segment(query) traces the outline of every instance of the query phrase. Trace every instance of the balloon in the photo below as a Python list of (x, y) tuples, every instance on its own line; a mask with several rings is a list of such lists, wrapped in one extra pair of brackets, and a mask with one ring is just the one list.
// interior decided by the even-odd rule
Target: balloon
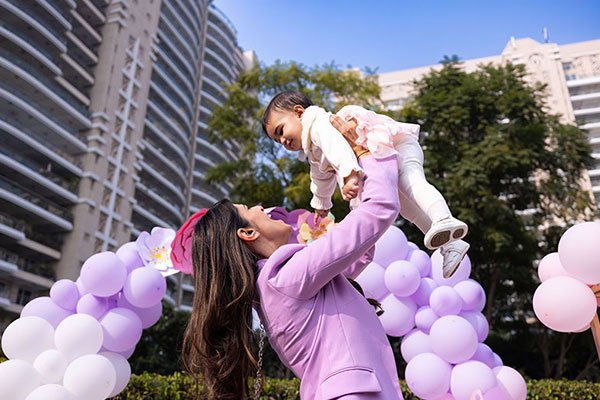
[(478, 312), (470, 311), (462, 311), (459, 315), (469, 321), (474, 328), (477, 334), (478, 341), (483, 342), (487, 337), (489, 333), (489, 324), (487, 320), (484, 315)]
[(137, 268), (145, 266), (141, 258), (137, 249), (137, 246), (135, 242), (129, 242), (124, 244), (116, 251), (116, 255), (123, 263), (128, 273)]
[(432, 292), (438, 285), (430, 278), (426, 277), (421, 279), (418, 289), (415, 292), (411, 297), (415, 302), (418, 306), (429, 305), (430, 300), (430, 296)]
[[(31, 364), (23, 360), (14, 359), (0, 363), (0, 395), (3, 399), (18, 400), (24, 400), (30, 392), (31, 392), (41, 384), (41, 378), (37, 371), (33, 368)], [(9, 395), (11, 397), (4, 397)]]
[(408, 298), (399, 299), (393, 295), (389, 295), (381, 302), (381, 306), (384, 312), (379, 318), (387, 335), (399, 337), (404, 335), (414, 328), (416, 307), (415, 303)]
[(443, 258), (439, 249), (431, 255), (432, 267), (431, 274), (433, 279), (438, 285), (443, 286), (453, 286), (462, 281), (467, 279), (471, 272), (471, 263), (469, 257), (465, 256), (463, 260), (453, 276), (447, 279), (443, 278), (442, 267), (443, 262)]
[(463, 310), (468, 311), (477, 311), (481, 312), (484, 308), (486, 300), (486, 296), (485, 292), (479, 283), (471, 279), (469, 279), (464, 281), (457, 283), (454, 288), (461, 298), (463, 303)]
[(503, 366), (503, 362), (501, 358), (498, 354), (494, 353), (494, 363), (495, 367), (499, 366)]
[(364, 291), (366, 297), (380, 300), (389, 294), (389, 292), (384, 281), (385, 269), (375, 262), (371, 262), (360, 274), (356, 279)]
[(131, 368), (126, 358), (119, 354), (111, 352), (103, 352), (98, 354), (105, 357), (111, 362), (116, 372), (116, 382), (114, 387), (112, 391), (108, 397), (113, 397), (120, 393), (127, 385), (129, 381), (131, 374)]
[(549, 279), (541, 284), (536, 290), (533, 297), (533, 308), (536, 315), (543, 324), (556, 331), (563, 332), (570, 332), (581, 328), (587, 324), (589, 324), (596, 313), (597, 308), (595, 295), (590, 288), (583, 283), (569, 276), (558, 276)]
[(125, 297), (120, 295), (117, 301), (117, 306), (126, 308), (130, 309), (135, 312), (140, 319), (142, 323), (142, 328), (145, 329), (150, 327), (155, 324), (159, 320), (162, 315), (162, 302), (159, 302), (155, 305), (151, 307), (147, 308), (142, 308), (136, 307), (129, 303)]
[(416, 328), (403, 337), (401, 344), (401, 353), (403, 358), (406, 362), (410, 362), (413, 358), (419, 354), (426, 353), (432, 353), (432, 348), (431, 348), (429, 335), (417, 329)]
[(149, 267), (134, 269), (127, 277), (123, 289), (123, 294), (129, 303), (137, 307), (146, 308), (156, 305), (164, 296), (166, 292), (166, 280), (156, 269)]
[(454, 288), (447, 286), (439, 286), (433, 290), (430, 296), (430, 304), (432, 309), (438, 316), (455, 315), (459, 313), (463, 304), (460, 296)]
[(404, 297), (412, 295), (420, 285), (421, 277), (418, 269), (409, 262), (404, 260), (400, 260), (392, 263), (386, 268), (384, 278), (386, 287), (388, 288), (390, 292), (400, 297)]
[(77, 313), (81, 314), (85, 314), (90, 316), (98, 320), (108, 309), (108, 303), (107, 298), (103, 297), (99, 297), (89, 293), (84, 295), (83, 295), (77, 304)]
[(415, 356), (407, 365), (405, 375), (406, 383), (414, 394), (421, 398), (429, 399), (441, 396), (447, 393), (450, 386), (450, 381), (452, 368), (451, 365), (433, 353), (425, 353)]
[(510, 400), (525, 400), (527, 396), (527, 390), (526, 383), (522, 376), (513, 368), (505, 366), (500, 366), (493, 369), (493, 373), (495, 374), (500, 386), (507, 392), (510, 397)]
[(541, 282), (543, 282), (555, 276), (568, 276), (569, 274), (563, 267), (560, 261), (558, 252), (554, 252), (549, 254), (542, 258), (538, 266), (538, 275)]
[(415, 323), (416, 327), (426, 333), (429, 333), (432, 325), (439, 319), (438, 315), (433, 311), (431, 307), (427, 306), (421, 306), (415, 314)]
[(430, 332), (430, 336), (432, 347), (435, 353), (450, 363), (460, 363), (469, 360), (475, 352), (477, 347), (477, 336), (475, 330), (468, 321), (459, 316), (449, 315), (441, 318), (432, 325)]
[(394, 226), (390, 226), (377, 242), (375, 247), (375, 251), (373, 261), (382, 266), (385, 267), (395, 261), (405, 259), (409, 249), (407, 239), (403, 232), (398, 228)]
[(485, 393), (497, 385), (496, 378), (490, 367), (479, 361), (467, 361), (467, 362), (453, 366), (450, 385), (452, 394), (456, 400), (471, 400), (471, 396), (478, 391)]
[(48, 384), (52, 383), (56, 383), (62, 380), (65, 371), (68, 364), (68, 362), (64, 355), (59, 351), (55, 349), (51, 349), (45, 351), (38, 356), (33, 363), (35, 370), (40, 374), (42, 383)]
[(103, 332), (99, 322), (94, 318), (85, 314), (76, 314), (66, 318), (56, 329), (55, 338), (56, 347), (64, 356), (69, 362), (83, 355), (97, 353), (101, 347), (103, 342)]
[(120, 352), (130, 349), (136, 345), (141, 338), (142, 330), (142, 323), (139, 317), (130, 309), (121, 307), (117, 307), (108, 311), (101, 319), (100, 323), (103, 329), (104, 337), (103, 347), (112, 352)]
[(495, 387), (491, 389), (484, 393), (481, 399), (484, 400), (511, 400), (511, 399), (507, 392), (500, 386), (495, 386)]
[(127, 273), (125, 266), (119, 257), (113, 252), (106, 251), (100, 253), (94, 254), (85, 261), (81, 269), (81, 281), (86, 290), (97, 296), (104, 297), (110, 296), (118, 292), (122, 289)]
[(598, 246), (600, 235), (600, 222), (584, 222), (573, 226), (564, 233), (559, 242), (558, 251), (561, 264), (568, 273), (575, 278), (589, 285), (600, 283), (600, 246)]
[(63, 383), (65, 388), (76, 396), (76, 398), (90, 400), (103, 400), (110, 395), (115, 386), (116, 380), (116, 371), (112, 364), (107, 358), (97, 354), (89, 354), (81, 357), (70, 363), (65, 372)]
[(496, 367), (496, 363), (494, 358), (494, 354), (490, 347), (482, 343), (478, 343), (476, 351), (474, 355), (473, 355), (471, 359), (476, 361), (480, 361), (487, 365), (488, 367), (492, 368)]
[(71, 311), (75, 311), (76, 306), (80, 296), (77, 286), (74, 282), (68, 279), (63, 279), (58, 281), (53, 284), (50, 290), (50, 297), (54, 303), (63, 308)]
[(421, 277), (426, 277), (430, 275), (431, 271), (431, 259), (427, 253), (419, 249), (418, 249), (411, 252), (408, 257), (408, 261), (416, 267), (419, 271)]
[(25, 305), (21, 312), (21, 317), (34, 316), (40, 317), (50, 323), (55, 329), (63, 319), (72, 314), (72, 312), (57, 305), (52, 301), (50, 297), (42, 296), (32, 300)]
[(77, 286), (80, 297), (90, 292), (86, 289), (82, 282), (81, 277), (77, 277), (79, 278), (75, 281), (76, 286)]
[(75, 396), (65, 388), (61, 385), (55, 384), (45, 384), (47, 385), (40, 386), (29, 394), (25, 400), (76, 400)]
[(39, 317), (31, 316), (20, 318), (14, 321), (7, 327), (2, 336), (1, 341), (1, 346), (4, 353), (9, 359), (20, 359), (32, 363), (39, 354), (54, 347), (54, 328), (45, 320)]

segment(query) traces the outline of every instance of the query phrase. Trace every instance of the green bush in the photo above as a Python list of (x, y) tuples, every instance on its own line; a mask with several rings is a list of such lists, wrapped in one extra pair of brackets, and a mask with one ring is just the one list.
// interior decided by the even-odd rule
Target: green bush
[[(188, 375), (180, 373), (164, 376), (156, 374), (145, 373), (141, 375), (132, 375), (128, 388), (114, 399), (123, 400), (143, 400), (147, 399), (160, 400), (185, 400), (195, 398), (197, 393), (202, 393), (201, 385), (197, 386), (192, 378)], [(600, 399), (600, 383), (595, 383), (583, 381), (555, 380), (528, 380), (528, 400), (595, 400)], [(295, 379), (288, 380), (266, 379), (261, 398), (263, 400), (290, 400), (299, 399), (299, 381)], [(420, 400), (411, 393), (404, 381), (400, 381), (405, 400)]]

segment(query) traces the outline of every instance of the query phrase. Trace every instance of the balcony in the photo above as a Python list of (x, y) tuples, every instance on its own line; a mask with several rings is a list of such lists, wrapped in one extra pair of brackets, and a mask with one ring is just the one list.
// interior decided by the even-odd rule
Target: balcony
[[(171, 118), (165, 113), (162, 110), (155, 102), (155, 98), (150, 98), (148, 102), (148, 109), (151, 113), (147, 112), (147, 118), (157, 127), (163, 132), (175, 132), (176, 136), (169, 134), (170, 139), (175, 139), (175, 142), (184, 149), (188, 151), (190, 147), (189, 138), (189, 131), (188, 131), (176, 121)], [(154, 115), (160, 117), (155, 119)]]
[[(177, 166), (170, 158), (163, 153), (161, 148), (156, 146), (150, 137), (144, 139), (145, 148), (144, 153), (144, 159), (154, 159), (159, 160), (162, 165), (159, 169), (166, 170), (165, 173), (170, 179), (179, 179), (184, 186), (187, 182), (186, 173), (186, 169), (182, 169)], [(166, 168), (161, 167), (164, 165)]]
[(0, 7), (2, 7), (44, 35), (49, 40), (59, 46), (64, 45), (64, 34), (70, 27), (67, 21), (66, 25), (64, 19), (58, 19), (42, 7), (35, 2), (12, 0), (0, 0)]
[[(55, 280), (55, 273), (53, 267), (47, 263), (35, 262), (20, 256), (19, 254), (9, 251), (3, 248), (0, 248), (0, 261), (6, 263), (15, 265), (20, 270), (31, 274), (40, 276), (51, 280)], [(13, 274), (17, 272), (15, 270)]]
[[(171, 159), (172, 162), (182, 169), (187, 170), (187, 155), (176, 144), (177, 139), (176, 139), (167, 131), (161, 130), (159, 126), (156, 125), (151, 115), (147, 114), (146, 116), (144, 134), (144, 139), (154, 144), (154, 146)], [(152, 138), (157, 138), (165, 145), (155, 145), (156, 141)]]

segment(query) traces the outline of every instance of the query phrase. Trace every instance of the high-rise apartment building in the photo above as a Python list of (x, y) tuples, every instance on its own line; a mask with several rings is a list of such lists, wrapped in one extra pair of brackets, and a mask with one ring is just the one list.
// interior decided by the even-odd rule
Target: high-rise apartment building
[[(238, 150), (236, 143), (229, 142), (214, 144), (208, 140), (206, 130), (213, 108), (225, 101), (224, 86), (253, 61), (237, 45), (235, 28), (209, 0), (0, 0), (0, 331), (32, 297), (45, 294), (55, 279), (77, 277), (83, 260), (97, 252), (114, 249), (154, 226), (178, 227), (190, 213), (227, 195), (229, 187), (205, 184), (204, 175), (207, 168), (220, 162), (234, 159)], [(181, 278), (170, 278), (167, 300), (177, 304), (191, 300), (191, 286)]]
[[(575, 124), (587, 131), (589, 140), (592, 147), (595, 164), (588, 172), (590, 189), (594, 196), (597, 208), (600, 209), (600, 40), (596, 40), (562, 45), (551, 43), (540, 43), (530, 38), (518, 39), (511, 38), (500, 55), (483, 58), (466, 60), (461, 65), (467, 71), (474, 71), (482, 64), (511, 62), (515, 64), (524, 64), (529, 74), (529, 79), (547, 84), (547, 105), (550, 112), (560, 114), (563, 122)], [(425, 75), (432, 69), (440, 69), (442, 65), (436, 65), (418, 68), (382, 73), (379, 77), (382, 99), (387, 107), (398, 110), (411, 96), (411, 82)]]

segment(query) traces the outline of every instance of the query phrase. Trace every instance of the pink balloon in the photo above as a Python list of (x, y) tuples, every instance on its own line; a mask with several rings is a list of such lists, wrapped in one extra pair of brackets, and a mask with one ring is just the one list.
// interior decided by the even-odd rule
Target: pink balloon
[(438, 319), (439, 317), (432, 309), (430, 306), (421, 306), (415, 314), (415, 323), (416, 327), (426, 333), (429, 333), (432, 326)]
[(127, 271), (121, 259), (111, 252), (106, 251), (93, 255), (85, 261), (81, 269), (81, 281), (86, 290), (97, 296), (107, 297), (117, 293), (121, 290), (127, 276)]
[(371, 262), (360, 274), (356, 279), (362, 288), (367, 298), (373, 298), (379, 300), (381, 300), (390, 293), (386, 286), (384, 281), (385, 269), (375, 262)]
[(426, 277), (421, 279), (418, 289), (413, 293), (412, 298), (418, 306), (429, 305), (430, 300), (430, 296), (432, 292), (438, 285), (430, 278)]
[(108, 310), (108, 303), (107, 298), (95, 296), (89, 293), (81, 297), (81, 298), (77, 304), (77, 313), (82, 314), (86, 314), (91, 316), (96, 319), (100, 319)]
[(447, 286), (439, 286), (432, 291), (430, 298), (430, 304), (432, 309), (438, 316), (455, 315), (460, 312), (463, 304), (460, 296), (454, 288)]
[(468, 321), (461, 317), (453, 315), (449, 315), (441, 318), (432, 325), (430, 332), (431, 345), (435, 353), (447, 361), (454, 364), (464, 362), (470, 359), (476, 351), (478, 342), (476, 333), (474, 329)]
[(156, 305), (164, 296), (166, 292), (166, 279), (155, 269), (151, 267), (135, 268), (127, 277), (123, 289), (123, 294), (129, 303), (137, 307), (146, 308)]
[(484, 308), (486, 300), (486, 296), (485, 292), (480, 284), (472, 279), (469, 279), (458, 283), (453, 287), (461, 298), (463, 303), (463, 310), (468, 311), (477, 311), (481, 312)]
[(137, 268), (144, 266), (143, 260), (140, 258), (136, 243), (134, 242), (128, 242), (121, 246), (116, 252), (117, 257), (119, 257), (125, 266), (128, 273)]
[(386, 268), (384, 278), (386, 287), (388, 288), (390, 292), (400, 297), (406, 297), (411, 295), (418, 289), (421, 279), (421, 277), (418, 269), (409, 262), (404, 260), (400, 260), (392, 263)]
[(443, 258), (439, 249), (432, 254), (431, 259), (432, 263), (431, 276), (436, 283), (441, 286), (454, 286), (458, 283), (465, 280), (470, 276), (471, 270), (471, 263), (468, 255), (464, 258), (457, 270), (452, 277), (445, 279), (443, 276), (442, 270)]
[(63, 279), (55, 282), (52, 286), (50, 290), (50, 297), (54, 302), (56, 304), (65, 309), (69, 310), (74, 311), (80, 296), (77, 286), (74, 282), (68, 279)]
[(483, 314), (479, 312), (471, 311), (462, 311), (459, 315), (469, 321), (476, 331), (479, 342), (483, 342), (487, 337), (489, 333), (489, 324), (487, 320)]
[(390, 226), (377, 242), (375, 246), (375, 251), (373, 261), (382, 266), (386, 267), (393, 262), (396, 261), (405, 259), (408, 253), (409, 248), (407, 239), (403, 232), (398, 228), (394, 226)]
[(500, 386), (507, 392), (510, 397), (510, 400), (525, 400), (527, 396), (527, 387), (524, 379), (519, 372), (510, 367), (504, 366), (493, 368), (493, 373), (495, 374)]
[(583, 282), (591, 285), (600, 283), (600, 246), (598, 245), (600, 236), (600, 222), (582, 222), (570, 228), (564, 233), (559, 242), (558, 249), (559, 257), (562, 265), (567, 272), (575, 278)]
[(427, 253), (419, 249), (418, 249), (411, 252), (408, 257), (408, 261), (416, 267), (419, 271), (421, 277), (426, 277), (430, 275), (431, 271), (431, 259)]
[(103, 329), (104, 337), (103, 345), (106, 350), (117, 352), (121, 352), (133, 348), (137, 344), (141, 337), (142, 331), (142, 323), (140, 319), (132, 310), (125, 308), (118, 307), (108, 311), (99, 321)]
[(410, 362), (413, 358), (419, 354), (426, 353), (432, 353), (433, 351), (430, 344), (430, 340), (429, 335), (417, 329), (416, 328), (403, 337), (401, 344), (401, 353), (403, 357), (406, 362)]
[(471, 400), (471, 396), (479, 392), (484, 393), (496, 386), (497, 382), (496, 378), (491, 368), (479, 361), (469, 361), (456, 365), (452, 370), (451, 381), (450, 385), (452, 393), (456, 400)]
[(73, 312), (63, 308), (54, 303), (50, 297), (45, 296), (35, 298), (25, 305), (20, 314), (21, 317), (32, 316), (41, 317), (47, 321), (55, 328), (68, 316), (73, 314)]
[(440, 397), (447, 393), (450, 386), (451, 373), (452, 369), (451, 365), (435, 354), (431, 353), (424, 353), (418, 355), (411, 359), (406, 368), (405, 373), (406, 382), (411, 391), (420, 398), (429, 399)]
[(136, 307), (129, 303), (125, 297), (126, 296), (119, 296), (117, 303), (118, 306), (130, 309), (136, 313), (142, 322), (143, 329), (149, 328), (157, 322), (160, 318), (162, 314), (162, 302), (159, 302), (155, 305), (151, 307), (147, 308), (142, 308)]
[(508, 393), (504, 390), (502, 386), (498, 385), (484, 393), (482, 399), (483, 400), (511, 400), (511, 399)]
[(538, 275), (541, 282), (543, 282), (555, 276), (569, 276), (568, 272), (564, 269), (560, 261), (558, 252), (554, 252), (549, 254), (542, 258), (538, 266)]
[(379, 318), (387, 335), (398, 337), (404, 335), (414, 328), (415, 324), (415, 318), (416, 306), (414, 302), (408, 298), (404, 298), (400, 299), (393, 295), (389, 295), (381, 302), (381, 306), (384, 312)]
[(596, 300), (595, 296), (591, 289), (583, 283), (569, 276), (557, 276), (549, 279), (541, 284), (536, 290), (533, 297), (533, 308), (536, 315), (543, 324), (554, 330), (561, 332), (570, 332), (581, 328), (592, 321), (597, 309)]

